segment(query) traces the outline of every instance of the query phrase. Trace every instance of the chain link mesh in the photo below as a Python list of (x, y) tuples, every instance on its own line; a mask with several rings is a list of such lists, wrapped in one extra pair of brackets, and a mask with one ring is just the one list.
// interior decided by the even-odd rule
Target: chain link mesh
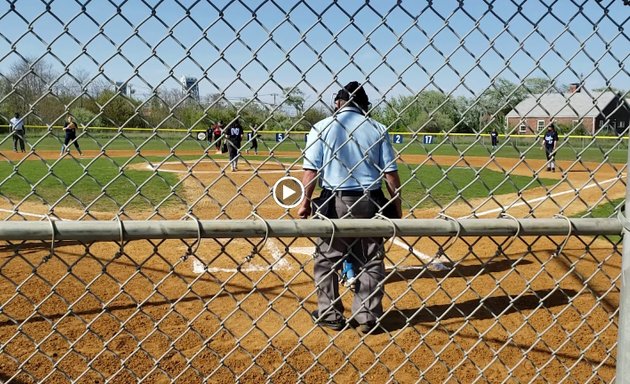
[[(395, 237), (387, 243), (383, 332), (364, 336), (350, 326), (338, 334), (313, 325), (309, 313), (318, 304), (313, 282), (313, 239), (296, 235), (291, 238), (210, 238), (130, 241), (124, 238), (125, 220), (297, 220), (296, 211), (275, 204), (272, 188), (281, 176), (300, 176), (305, 136), (314, 123), (331, 114), (331, 95), (350, 80), (362, 81), (371, 99), (371, 115), (387, 126), (398, 156), (405, 219), (520, 218), (614, 217), (623, 205), (630, 119), (628, 56), (628, 5), (616, 0), (325, 2), (303, 1), (42, 1), (4, 1), (0, 9), (0, 124), (0, 217), (5, 221), (49, 221), (54, 231), (56, 220), (118, 220), (121, 234), (119, 242), (88, 242), (51, 239), (0, 242), (0, 381), (5, 382), (381, 382), (610, 382), (614, 381), (622, 240), (616, 236), (573, 236), (569, 224), (566, 236)], [(239, 118), (246, 132), (237, 171), (232, 171), (220, 138), (213, 136), (212, 127), (221, 120), (225, 126)], [(553, 124), (560, 132), (554, 167), (540, 147), (545, 130)], [(24, 152), (10, 122), (17, 112), (26, 124)], [(64, 136), (63, 123), (69, 113), (79, 122), (76, 138)], [(342, 301), (350, 308), (352, 290), (340, 287)]]

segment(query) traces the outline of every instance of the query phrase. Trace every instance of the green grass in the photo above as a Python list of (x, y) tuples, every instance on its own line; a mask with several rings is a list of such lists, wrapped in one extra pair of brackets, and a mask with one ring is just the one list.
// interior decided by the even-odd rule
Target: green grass
[(89, 204), (91, 208), (97, 210), (116, 211), (121, 207), (132, 210), (141, 209), (149, 209), (166, 199), (162, 206), (174, 203), (175, 199), (171, 200), (167, 199), (178, 179), (174, 174), (132, 170), (126, 169), (120, 173), (121, 162), (116, 159), (98, 159), (93, 161), (86, 159), (77, 160), (67, 157), (57, 161), (25, 161), (16, 166), (6, 163), (0, 164), (0, 195), (16, 200), (26, 197), (30, 199), (42, 200), (52, 205), (56, 203), (62, 206), (77, 207), (85, 207)]
[(591, 210), (590, 213), (585, 211), (578, 214), (572, 217), (582, 217), (603, 218), (607, 218), (614, 217), (617, 211), (617, 207), (625, 201), (625, 198), (620, 198), (598, 205)]
[[(570, 217), (579, 218), (585, 217), (596, 218), (607, 218), (616, 217), (617, 208), (626, 200), (623, 198), (619, 198), (596, 206), (590, 210), (581, 212)], [(613, 235), (603, 236), (607, 239), (613, 244), (619, 243), (623, 236)]]
[[(175, 204), (176, 198), (167, 199), (179, 179), (172, 173), (126, 170), (119, 176), (119, 167), (129, 159), (110, 158), (94, 160), (65, 158), (61, 160), (39, 160), (22, 162), (19, 166), (16, 162), (3, 162), (0, 166), (0, 194), (15, 200), (28, 196), (41, 199), (51, 204), (57, 202), (62, 205), (81, 207), (90, 204), (91, 209), (106, 210), (117, 210), (120, 205), (127, 209), (148, 209), (166, 199), (163, 204)], [(446, 176), (442, 168), (432, 165), (419, 166), (401, 162), (399, 169), (404, 186), (403, 190), (404, 200), (407, 208), (448, 204), (455, 199), (463, 200), (518, 192), (524, 189), (553, 184), (555, 180), (512, 175), (486, 170), (479, 171), (469, 168), (453, 168)], [(145, 135), (134, 133), (118, 137), (109, 143), (112, 136), (88, 135), (81, 137), (81, 147), (85, 150), (135, 150), (140, 147), (144, 150), (169, 151), (198, 151), (198, 155), (178, 155), (180, 159), (197, 160), (209, 145), (207, 141), (199, 141), (189, 138), (182, 140), (182, 135), (168, 134), (147, 140)], [(395, 146), (405, 154), (426, 154), (460, 156), (490, 156), (489, 149), (483, 145), (455, 144), (445, 143), (441, 146), (413, 143)], [(279, 157), (283, 151), (300, 151), (305, 143), (299, 140), (276, 143), (271, 137), (259, 143), (260, 156), (255, 159), (265, 159), (272, 148)], [(508, 146), (497, 151), (495, 157), (544, 159), (544, 152), (536, 145), (524, 154), (525, 148)], [(56, 134), (39, 137), (30, 137), (29, 142), (38, 150), (60, 150), (60, 135)], [(602, 162), (605, 155), (599, 148), (591, 148), (584, 151), (581, 160)], [(613, 150), (606, 161), (627, 162), (627, 150)], [(567, 147), (560, 149), (557, 159), (576, 160), (576, 151)], [(0, 152), (12, 149), (12, 143), (6, 139), (0, 142)], [(292, 162), (297, 159), (277, 158), (284, 162)], [(212, 157), (225, 158), (225, 155), (217, 156), (210, 151)]]
[[(95, 134), (87, 132), (79, 138), (82, 149), (91, 150), (99, 150), (103, 148), (111, 150), (134, 150), (139, 147), (144, 150), (154, 150), (169, 151), (174, 148), (179, 151), (190, 151), (195, 150), (202, 151), (210, 145), (207, 141), (201, 141), (175, 133), (167, 132), (161, 132), (159, 137), (148, 138), (150, 133), (127, 132), (113, 140), (114, 133), (99, 133)], [(574, 160), (580, 155), (581, 160), (600, 163), (606, 161), (616, 163), (627, 163), (628, 151), (625, 144), (621, 145), (615, 142), (607, 141), (597, 141), (593, 143), (584, 139), (576, 139), (563, 142), (557, 154), (557, 160)], [(478, 143), (471, 146), (471, 138), (453, 138), (453, 142), (444, 142), (437, 144), (425, 145), (418, 141), (410, 142), (410, 137), (405, 137), (404, 143), (393, 145), (403, 155), (417, 154), (424, 155), (430, 153), (434, 155), (466, 156), (487, 157), (491, 154), (489, 146)], [(496, 157), (532, 159), (544, 159), (545, 155), (539, 144), (531, 139), (514, 137), (509, 143), (495, 152)], [(263, 153), (273, 150), (277, 152), (290, 151), (300, 151), (304, 148), (303, 133), (301, 132), (288, 138), (283, 143), (276, 143), (273, 135), (265, 135), (263, 140), (259, 140), (259, 150)], [(36, 150), (59, 150), (63, 139), (59, 132), (48, 133), (41, 137), (42, 131), (37, 131), (26, 138), (32, 146), (36, 143)], [(0, 140), (0, 152), (12, 150), (12, 142), (9, 138), (5, 137), (4, 141)], [(612, 145), (617, 145), (614, 149), (610, 149)]]
[[(181, 192), (181, 188), (176, 186), (178, 179), (176, 175), (171, 173), (124, 169), (119, 175), (119, 170), (126, 159), (74, 159), (67, 157), (61, 160), (39, 161), (26, 161), (14, 166), (5, 162), (0, 165), (0, 194), (15, 200), (28, 196), (41, 199), (51, 204), (57, 203), (63, 206), (84, 207), (89, 204), (92, 210), (115, 210), (124, 205), (127, 210), (149, 209), (166, 199), (172, 191)], [(404, 184), (403, 193), (405, 203), (410, 207), (415, 205), (428, 206), (447, 203), (457, 198), (468, 199), (515, 192), (523, 188), (553, 183), (553, 180), (539, 179), (511, 175), (506, 178), (504, 174), (488, 170), (477, 171), (469, 168), (458, 168), (451, 170), (445, 179), (443, 169), (432, 165), (425, 165), (417, 169), (401, 166), (399, 173)], [(429, 187), (431, 198), (427, 199)], [(163, 204), (170, 204), (168, 199)], [(174, 197), (170, 203), (177, 201)]]
[(419, 203), (419, 207), (433, 206), (435, 202), (441, 205), (450, 202), (457, 198), (465, 200), (503, 194), (516, 193), (522, 190), (544, 185), (556, 184), (556, 180), (513, 175), (506, 175), (502, 173), (485, 169), (480, 171), (472, 168), (455, 168), (450, 170), (446, 176), (444, 169), (437, 166), (428, 166), (424, 165), (420, 168), (399, 167), (399, 172), (403, 186), (403, 199), (406, 205), (411, 207)]

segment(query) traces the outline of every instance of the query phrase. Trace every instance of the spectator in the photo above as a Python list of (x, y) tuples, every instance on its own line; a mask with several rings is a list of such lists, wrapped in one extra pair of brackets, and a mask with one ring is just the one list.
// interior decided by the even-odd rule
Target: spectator
[(223, 122), (221, 119), (219, 122), (213, 125), (212, 132), (212, 140), (214, 140), (216, 151), (217, 153), (221, 153), (221, 140), (223, 132)]

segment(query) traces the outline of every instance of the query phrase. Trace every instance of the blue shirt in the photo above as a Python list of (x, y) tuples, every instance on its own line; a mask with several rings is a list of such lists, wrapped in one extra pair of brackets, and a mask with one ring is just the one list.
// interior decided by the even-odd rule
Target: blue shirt
[(373, 190), (381, 188), (381, 181), (383, 173), (397, 171), (396, 154), (392, 146), (385, 126), (366, 116), (357, 107), (347, 106), (340, 110), (333, 116), (316, 123), (308, 135), (304, 157), (303, 168), (318, 171), (322, 188), (341, 190)]

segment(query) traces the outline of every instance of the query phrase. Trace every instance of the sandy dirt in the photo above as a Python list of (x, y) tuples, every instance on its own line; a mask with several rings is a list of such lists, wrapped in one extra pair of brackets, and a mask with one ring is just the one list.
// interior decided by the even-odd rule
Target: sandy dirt
[[(50, 241), (0, 243), (0, 381), (12, 378), (15, 383), (76, 381), (126, 383), (142, 378), (146, 383), (243, 382), (369, 382), (530, 382), (610, 382), (614, 376), (621, 245), (604, 239), (572, 238), (565, 244), (563, 238), (401, 238), (403, 245), (392, 245), (386, 257), (388, 272), (381, 333), (362, 337), (352, 326), (338, 333), (314, 326), (308, 313), (317, 307), (312, 276), (311, 239), (222, 239), (150, 241), (81, 244), (55, 242), (52, 253)], [(560, 162), (561, 172), (545, 172), (543, 161), (496, 158), (402, 156), (403, 163), (438, 164), (445, 169), (458, 166), (485, 167), (511, 174), (538, 175), (560, 181), (557, 185), (535, 187), (523, 193), (457, 201), (441, 210), (452, 217), (498, 217), (501, 205), (513, 217), (549, 217), (579, 213), (603, 200), (624, 197), (624, 165)], [(276, 180), (288, 173), (300, 178), (299, 168), (277, 162), (242, 161), (238, 172), (230, 172), (225, 162), (217, 160), (190, 166), (168, 164), (161, 167), (185, 177), (184, 199), (194, 203), (193, 214), (202, 219), (255, 218), (251, 211), (264, 218), (293, 218), (297, 213), (279, 208), (268, 194)], [(38, 220), (49, 211), (47, 206), (28, 201), (18, 208), (33, 215), (26, 218)], [(409, 217), (437, 217), (441, 208), (407, 210)], [(53, 213), (64, 219), (78, 219), (83, 212), (61, 207)], [(184, 218), (185, 210), (175, 207), (159, 211), (162, 218)], [(353, 292), (341, 287), (347, 317)], [(112, 212), (91, 212), (94, 218), (112, 220)], [(153, 212), (133, 212), (130, 218), (149, 219)], [(436, 271), (435, 260), (451, 268)], [(18, 219), (0, 210), (2, 219)], [(1, 202), (0, 208), (12, 210), (8, 202)], [(53, 151), (37, 155), (57, 157)]]

